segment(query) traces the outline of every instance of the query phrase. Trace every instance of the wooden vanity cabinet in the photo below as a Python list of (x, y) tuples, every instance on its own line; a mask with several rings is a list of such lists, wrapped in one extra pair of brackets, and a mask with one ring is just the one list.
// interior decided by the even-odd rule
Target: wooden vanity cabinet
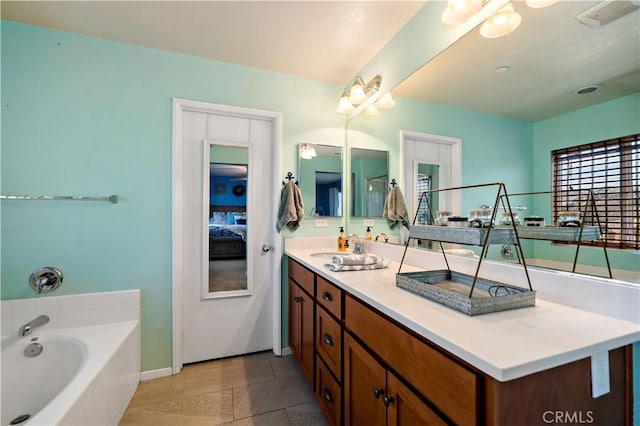
[(316, 281), (316, 354), (317, 376), (316, 398), (330, 425), (342, 425), (342, 388), (343, 328), (342, 324), (343, 296), (343, 291), (318, 275)]
[(344, 381), (345, 415), (345, 424), (354, 426), (361, 425), (447, 425), (442, 419), (396, 376), (378, 361), (351, 336), (346, 333), (345, 338), (345, 372)]
[(288, 333), (289, 345), (296, 360), (299, 365), (304, 376), (310, 386), (314, 390), (315, 354), (314, 344), (315, 332), (315, 305), (313, 296), (315, 288), (315, 277), (313, 273), (289, 258), (288, 265), (289, 269), (288, 290), (288, 316), (289, 326)]

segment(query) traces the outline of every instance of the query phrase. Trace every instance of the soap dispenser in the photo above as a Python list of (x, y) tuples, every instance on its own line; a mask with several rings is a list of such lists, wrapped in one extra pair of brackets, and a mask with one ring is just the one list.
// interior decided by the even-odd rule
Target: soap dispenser
[(337, 250), (340, 252), (346, 252), (346, 239), (343, 226), (340, 226), (340, 233), (339, 231)]
[(366, 230), (365, 236), (365, 240), (372, 240), (372, 238), (370, 226), (368, 226)]

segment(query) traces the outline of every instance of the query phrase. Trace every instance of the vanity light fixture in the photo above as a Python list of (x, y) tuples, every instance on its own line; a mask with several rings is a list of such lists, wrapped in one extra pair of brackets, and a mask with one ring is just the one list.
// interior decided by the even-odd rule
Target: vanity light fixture
[(390, 92), (385, 93), (381, 98), (376, 101), (375, 105), (378, 110), (388, 109), (393, 107), (394, 105), (395, 107), (395, 101), (394, 101)]
[[(511, 1), (494, 14), (485, 20), (480, 28), (481, 35), (487, 38), (496, 38), (504, 36), (512, 32), (520, 25), (522, 18), (515, 10)], [(465, 23), (470, 19), (492, 0), (448, 0), (448, 4), (441, 16), (442, 23), (453, 25), (457, 25)], [(526, 0), (526, 4), (532, 8), (541, 8), (551, 6), (560, 0)]]
[(357, 76), (349, 87), (345, 88), (340, 98), (339, 105), (337, 109), (337, 113), (345, 114), (352, 113), (355, 109), (355, 107), (364, 103), (379, 90), (382, 79), (380, 75), (375, 75), (370, 81), (365, 83), (361, 76)]
[(377, 107), (375, 103), (370, 105), (364, 110), (364, 115), (367, 116), (375, 116), (379, 114), (378, 108)]
[(304, 144), (300, 144), (300, 153), (299, 151), (300, 158), (305, 159), (311, 159), (317, 156), (317, 154), (314, 147), (310, 145), (306, 144), (302, 143)]

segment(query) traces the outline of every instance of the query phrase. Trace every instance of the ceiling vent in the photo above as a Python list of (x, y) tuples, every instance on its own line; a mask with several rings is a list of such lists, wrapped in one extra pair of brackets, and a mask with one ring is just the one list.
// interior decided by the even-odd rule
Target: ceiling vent
[(576, 19), (583, 24), (591, 28), (598, 28), (607, 24), (623, 16), (636, 11), (640, 8), (640, 0), (625, 0), (617, 1), (605, 0), (579, 14)]

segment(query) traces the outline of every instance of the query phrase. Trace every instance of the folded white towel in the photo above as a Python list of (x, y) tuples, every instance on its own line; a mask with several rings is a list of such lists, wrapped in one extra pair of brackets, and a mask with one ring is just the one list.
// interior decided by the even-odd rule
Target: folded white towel
[(332, 264), (349, 265), (369, 265), (381, 262), (384, 259), (374, 254), (350, 254), (346, 255), (336, 255), (332, 257)]
[(381, 258), (381, 261), (373, 264), (366, 264), (350, 265), (346, 264), (326, 263), (324, 266), (328, 269), (335, 272), (346, 271), (352, 271), (369, 270), (380, 269), (385, 268), (389, 266), (391, 262), (389, 259)]
[(277, 231), (279, 232), (285, 227), (290, 230), (293, 231), (297, 230), (304, 217), (304, 206), (301, 193), (294, 181), (290, 181), (282, 188), (281, 192), (280, 203), (276, 226)]
[(386, 218), (391, 229), (394, 229), (399, 224), (408, 228), (409, 224), (408, 214), (402, 192), (399, 187), (393, 187), (389, 192), (383, 208), (383, 217)]

